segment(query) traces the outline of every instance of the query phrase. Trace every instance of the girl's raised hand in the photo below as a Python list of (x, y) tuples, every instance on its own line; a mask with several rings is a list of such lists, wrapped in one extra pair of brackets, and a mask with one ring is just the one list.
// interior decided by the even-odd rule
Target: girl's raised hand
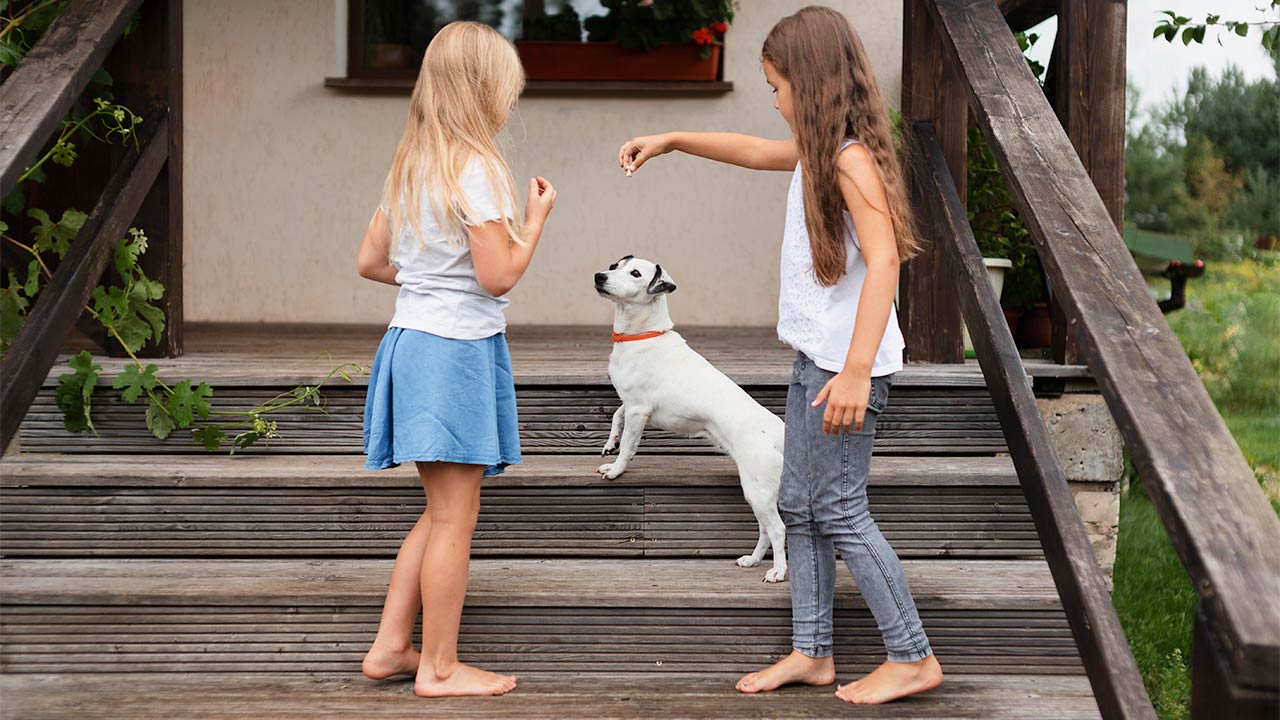
[(538, 176), (529, 180), (529, 194), (526, 207), (526, 222), (535, 222), (542, 225), (553, 208), (557, 195), (556, 190), (546, 178)]
[(667, 153), (671, 149), (665, 135), (654, 135), (652, 136), (640, 136), (627, 141), (621, 147), (619, 153), (619, 163), (621, 168), (632, 172), (636, 171), (650, 158)]

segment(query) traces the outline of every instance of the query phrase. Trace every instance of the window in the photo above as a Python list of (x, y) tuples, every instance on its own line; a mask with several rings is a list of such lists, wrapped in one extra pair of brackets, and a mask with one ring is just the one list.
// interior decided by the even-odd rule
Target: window
[(568, 4), (582, 17), (605, 13), (599, 0), (348, 0), (348, 78), (415, 78), (427, 45), (440, 28), (456, 20), (472, 20), (490, 25), (512, 41), (519, 40), (524, 16), (541, 16), (544, 11), (558, 13)]

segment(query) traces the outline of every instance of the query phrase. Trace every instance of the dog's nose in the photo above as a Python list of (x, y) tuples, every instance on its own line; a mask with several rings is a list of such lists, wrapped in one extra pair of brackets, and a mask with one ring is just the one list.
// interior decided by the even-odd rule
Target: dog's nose
[(594, 282), (596, 286), (601, 286), (606, 282), (607, 278), (607, 274), (601, 272), (594, 275)]

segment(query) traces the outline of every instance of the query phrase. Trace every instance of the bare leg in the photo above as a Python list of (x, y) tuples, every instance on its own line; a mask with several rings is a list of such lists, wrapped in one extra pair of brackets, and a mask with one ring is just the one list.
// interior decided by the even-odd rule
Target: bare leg
[(428, 499), (429, 532), (421, 567), (421, 588), (423, 608), (423, 639), (421, 656), (414, 687), (415, 694), (426, 697), (473, 695), (501, 695), (515, 688), (516, 678), (481, 670), (458, 661), (457, 648), (460, 621), (467, 584), (472, 536), (478, 515), (483, 466), (449, 463), (425, 463), (423, 478)]
[(412, 648), (412, 633), (421, 604), (421, 563), (426, 547), (430, 524), (429, 514), (424, 511), (401, 545), (394, 565), (377, 635), (362, 664), (362, 672), (372, 679), (382, 679), (396, 675), (416, 673), (419, 663), (419, 653)]

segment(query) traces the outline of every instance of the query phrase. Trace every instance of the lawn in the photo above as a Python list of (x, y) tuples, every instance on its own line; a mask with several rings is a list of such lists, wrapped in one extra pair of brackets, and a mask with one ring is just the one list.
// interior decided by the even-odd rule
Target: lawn
[[(1188, 307), (1168, 318), (1274, 507), (1280, 516), (1280, 265), (1273, 257), (1214, 267), (1188, 287)], [(1163, 720), (1189, 717), (1191, 629), (1197, 597), (1142, 486), (1136, 479), (1122, 498), (1113, 600), (1155, 708)]]

